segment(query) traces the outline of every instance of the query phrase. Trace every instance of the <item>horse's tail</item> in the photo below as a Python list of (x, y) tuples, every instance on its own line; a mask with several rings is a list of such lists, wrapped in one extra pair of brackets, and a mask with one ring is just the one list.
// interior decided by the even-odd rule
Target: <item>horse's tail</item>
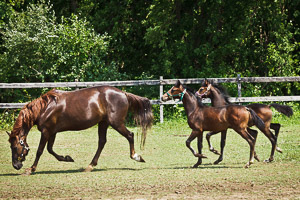
[(262, 131), (263, 130), (265, 129), (265, 124), (263, 120), (255, 113), (255, 111), (250, 108), (247, 108), (247, 109), (250, 113), (252, 120), (253, 124), (257, 126), (258, 129)]
[(153, 114), (152, 112), (150, 100), (147, 98), (142, 97), (129, 93), (125, 93), (127, 97), (129, 103), (129, 107), (132, 112), (133, 112), (134, 118), (135, 121), (137, 125), (141, 126), (142, 130), (141, 141), (141, 146), (144, 146), (146, 138), (147, 133), (147, 129), (151, 128), (153, 120)]
[(269, 103), (269, 107), (273, 107), (274, 108), (279, 112), (289, 117), (293, 115), (293, 111), (291, 107), (290, 106), (282, 105), (274, 103), (270, 104)]

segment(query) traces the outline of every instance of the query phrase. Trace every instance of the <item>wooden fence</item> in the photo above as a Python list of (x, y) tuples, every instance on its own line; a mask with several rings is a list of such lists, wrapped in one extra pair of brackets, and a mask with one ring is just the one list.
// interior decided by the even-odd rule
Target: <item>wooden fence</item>
[[(161, 76), (159, 80), (141, 80), (119, 81), (107, 81), (85, 82), (64, 82), (30, 83), (0, 83), (0, 88), (59, 88), (66, 87), (77, 88), (99, 86), (103, 85), (118, 86), (136, 86), (147, 85), (151, 86), (155, 85), (159, 85), (159, 100), (151, 100), (152, 104), (160, 104), (160, 121), (163, 122), (163, 105), (168, 104), (177, 104), (178, 102), (171, 101), (165, 102), (160, 101), (163, 94), (163, 90), (165, 85), (174, 85), (177, 79), (165, 79)], [(235, 78), (208, 78), (209, 81), (213, 81), (215, 83), (233, 83), (237, 84), (238, 97), (231, 97), (229, 101), (238, 103), (247, 102), (259, 102), (282, 101), (300, 101), (300, 96), (278, 96), (256, 97), (242, 97), (242, 92), (241, 87), (242, 83), (260, 83), (267, 82), (265, 83), (280, 82), (300, 82), (300, 76), (292, 77), (242, 77), (239, 75)], [(204, 78), (190, 78), (188, 79), (178, 79), (184, 84), (199, 84), (199, 85), (203, 82)], [(19, 108), (23, 107), (26, 103), (0, 103), (0, 109), (9, 108)], [(202, 102), (206, 103), (210, 103), (210, 99), (206, 99)]]

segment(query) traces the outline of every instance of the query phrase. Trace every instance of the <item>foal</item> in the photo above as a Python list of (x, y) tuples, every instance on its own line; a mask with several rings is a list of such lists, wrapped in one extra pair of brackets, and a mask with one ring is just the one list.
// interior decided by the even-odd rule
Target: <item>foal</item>
[[(203, 131), (220, 131), (226, 133), (228, 128), (232, 128), (245, 139), (248, 143), (250, 147), (250, 155), (249, 162), (245, 166), (246, 169), (254, 162), (255, 146), (257, 131), (249, 129), (247, 131), (247, 127), (255, 124), (259, 129), (263, 130), (265, 127), (263, 121), (257, 116), (253, 110), (239, 105), (230, 105), (222, 107), (208, 107), (203, 105), (197, 98), (193, 93), (183, 86), (179, 80), (178, 80), (174, 86), (166, 93), (162, 97), (162, 101), (166, 101), (173, 98), (182, 100), (186, 114), (187, 114), (189, 127), (192, 129), (192, 133), (186, 141), (186, 145), (191, 151), (195, 157), (198, 157), (198, 161), (193, 167), (198, 167), (202, 162), (202, 158), (206, 158), (202, 153)], [(190, 144), (196, 137), (198, 140), (198, 153), (196, 153)]]
[[(278, 123), (271, 123), (272, 117), (272, 111), (269, 107), (274, 107), (276, 110), (289, 117), (293, 115), (293, 110), (289, 106), (281, 105), (273, 103), (269, 105), (254, 103), (256, 104), (250, 104), (245, 107), (250, 108), (255, 111), (258, 116), (264, 121), (265, 125), (265, 129), (262, 131), (265, 135), (270, 141), (272, 145), (271, 155), (269, 159), (265, 160), (265, 162), (273, 162), (274, 158), (275, 149), (282, 154), (281, 148), (277, 147), (277, 139), (279, 131), (281, 125)], [(217, 85), (212, 85), (206, 78), (202, 85), (196, 93), (200, 98), (210, 98), (212, 103), (212, 107), (219, 107), (231, 104), (228, 99), (228, 96), (224, 92), (222, 88)], [(219, 132), (209, 132), (206, 136), (208, 143), (210, 151), (220, 155), (218, 151), (213, 148), (210, 142), (210, 137)], [(221, 141), (221, 154), (223, 154), (223, 150), (225, 145), (226, 135), (224, 136), (222, 132)], [(270, 130), (270, 128), (275, 130), (275, 137)]]

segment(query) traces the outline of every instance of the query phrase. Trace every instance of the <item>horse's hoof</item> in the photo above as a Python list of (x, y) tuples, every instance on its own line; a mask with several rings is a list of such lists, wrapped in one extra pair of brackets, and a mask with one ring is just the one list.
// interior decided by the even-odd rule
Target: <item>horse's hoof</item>
[(82, 172), (91, 172), (93, 170), (93, 166), (91, 165), (90, 165)]
[(140, 162), (145, 162), (145, 161), (140, 155), (136, 154), (133, 154), (135, 155), (131, 158), (134, 160)]
[(65, 157), (65, 162), (74, 162), (74, 160), (68, 155), (66, 156)]
[(194, 156), (200, 158), (206, 158), (208, 157), (203, 154), (196, 153)]
[(24, 173), (20, 174), (23, 176), (28, 176), (32, 174), (32, 169), (30, 168), (26, 168), (28, 169), (25, 169)]
[(283, 151), (278, 147), (276, 147), (276, 151), (281, 152), (279, 153), (283, 153)]

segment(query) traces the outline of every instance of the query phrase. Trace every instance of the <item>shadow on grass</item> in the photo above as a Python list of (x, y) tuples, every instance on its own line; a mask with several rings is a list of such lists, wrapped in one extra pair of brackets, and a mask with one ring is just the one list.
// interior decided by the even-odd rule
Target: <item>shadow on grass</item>
[[(231, 166), (219, 165), (214, 165), (209, 163), (207, 164), (203, 164), (196, 168), (194, 168), (191, 166), (179, 166), (177, 165), (173, 167), (172, 166), (166, 167), (157, 167), (137, 168), (115, 168), (95, 169), (94, 168), (92, 172), (84, 172), (84, 168), (74, 169), (68, 170), (40, 171), (39, 171), (32, 173), (32, 175), (39, 174), (67, 174), (86, 173), (102, 172), (109, 171), (133, 171), (152, 170), (174, 170), (179, 169), (177, 170), (184, 169), (198, 170), (205, 169), (220, 169), (237, 168), (241, 168), (240, 164), (236, 166), (229, 165)], [(5, 174), (0, 174), (0, 177), (9, 176), (19, 176), (23, 174), (21, 173), (7, 173)]]

